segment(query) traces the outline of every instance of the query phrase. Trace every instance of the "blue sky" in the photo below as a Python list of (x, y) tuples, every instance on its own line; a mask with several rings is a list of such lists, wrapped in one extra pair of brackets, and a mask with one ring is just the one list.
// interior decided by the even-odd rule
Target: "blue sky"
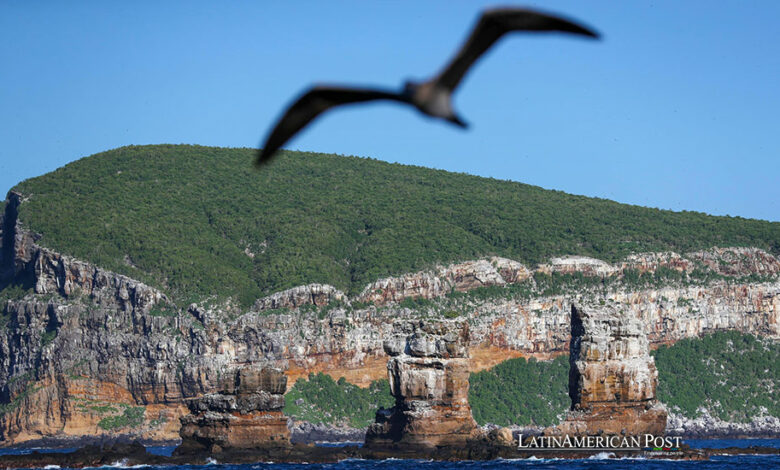
[[(363, 156), (524, 182), (548, 188), (653, 207), (707, 212), (780, 221), (780, 112), (780, 1), (550, 1), (524, 3), (573, 17), (604, 33), (600, 43), (566, 36), (516, 34), (505, 38), (473, 68), (454, 98), (457, 110), (472, 126), (466, 132), (391, 104), (359, 106), (327, 114), (289, 144), (288, 148)], [(473, 1), (375, 2), (361, 1), (201, 2), (1, 1), (0, 15), (0, 190), (4, 193), (20, 180), (44, 173), (89, 154), (128, 144), (181, 143), (256, 148), (284, 106), (304, 87), (314, 82), (398, 86), (407, 78), (423, 79), (435, 73), (452, 55), (483, 8), (496, 2)]]

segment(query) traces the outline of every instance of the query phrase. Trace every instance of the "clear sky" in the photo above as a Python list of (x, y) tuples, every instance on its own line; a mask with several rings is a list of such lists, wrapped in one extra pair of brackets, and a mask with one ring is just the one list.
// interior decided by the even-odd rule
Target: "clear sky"
[[(503, 39), (473, 68), (454, 98), (457, 110), (472, 126), (466, 131), (421, 117), (415, 111), (390, 104), (357, 106), (327, 114), (290, 143), (287, 148), (364, 156), (524, 182), (552, 189), (647, 206), (780, 220), (780, 1), (526, 1), (530, 5), (565, 14), (594, 27), (605, 35), (600, 42), (565, 36), (515, 34)], [(314, 82), (398, 86), (407, 78), (423, 79), (435, 73), (453, 54), (484, 7), (496, 2), (474, 1), (230, 1), (0, 1), (0, 190), (4, 193), (20, 180), (44, 173), (89, 154), (129, 144), (180, 143), (256, 148), (284, 106), (304, 87)]]

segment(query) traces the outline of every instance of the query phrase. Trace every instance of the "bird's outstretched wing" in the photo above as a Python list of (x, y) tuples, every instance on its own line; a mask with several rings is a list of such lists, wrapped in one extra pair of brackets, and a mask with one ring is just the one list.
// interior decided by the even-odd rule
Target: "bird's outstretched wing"
[(293, 136), (318, 116), (329, 109), (336, 106), (375, 100), (401, 100), (400, 95), (393, 93), (379, 90), (325, 86), (315, 86), (305, 92), (288, 108), (272, 130), (258, 154), (255, 165), (261, 165), (269, 161), (277, 150)]
[(453, 59), (438, 76), (431, 80), (438, 86), (453, 91), (474, 62), (504, 34), (513, 31), (533, 31), (537, 32), (554, 31), (578, 34), (598, 39), (598, 34), (589, 29), (562, 18), (526, 9), (514, 8), (499, 8), (485, 11), (469, 37)]

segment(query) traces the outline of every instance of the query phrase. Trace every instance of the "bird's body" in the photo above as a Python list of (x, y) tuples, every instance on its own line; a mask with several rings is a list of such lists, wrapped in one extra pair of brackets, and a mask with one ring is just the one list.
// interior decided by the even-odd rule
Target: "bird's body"
[(452, 104), (452, 92), (433, 81), (427, 82), (419, 83), (407, 82), (406, 89), (412, 88), (412, 99), (411, 103), (421, 112), (429, 116), (446, 120), (465, 128), (466, 124), (455, 114)]
[(290, 106), (271, 132), (259, 154), (256, 163), (261, 164), (267, 162), (284, 143), (319, 115), (333, 107), (348, 104), (379, 100), (389, 100), (413, 105), (423, 114), (466, 128), (466, 124), (454, 111), (451, 98), (453, 92), (474, 62), (502, 36), (509, 31), (560, 31), (592, 37), (599, 37), (596, 33), (565, 19), (526, 9), (514, 8), (501, 8), (484, 12), (467, 40), (447, 66), (436, 77), (424, 82), (407, 82), (401, 90), (397, 92), (376, 89), (330, 86), (315, 86), (305, 92)]

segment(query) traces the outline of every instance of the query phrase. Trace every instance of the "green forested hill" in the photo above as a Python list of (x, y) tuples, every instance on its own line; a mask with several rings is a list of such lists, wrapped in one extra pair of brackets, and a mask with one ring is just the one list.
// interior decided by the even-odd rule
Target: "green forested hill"
[(417, 270), (436, 262), (460, 261), (486, 255), (499, 255), (533, 264), (554, 255), (581, 254), (614, 261), (633, 251), (688, 250), (720, 246), (751, 245), (780, 254), (780, 223), (657, 210), (546, 190), (528, 185), (359, 158), (284, 151), (272, 164), (257, 171), (252, 165), (253, 150), (174, 145), (124, 147), (84, 158), (43, 176), (22, 182), (15, 189), (30, 198), (23, 204), (20, 217), (25, 226), (43, 235), (41, 244), (159, 286), (179, 300), (186, 301), (211, 295), (238, 297), (245, 306), (261, 295), (304, 283), (324, 282), (352, 292), (379, 277)]

